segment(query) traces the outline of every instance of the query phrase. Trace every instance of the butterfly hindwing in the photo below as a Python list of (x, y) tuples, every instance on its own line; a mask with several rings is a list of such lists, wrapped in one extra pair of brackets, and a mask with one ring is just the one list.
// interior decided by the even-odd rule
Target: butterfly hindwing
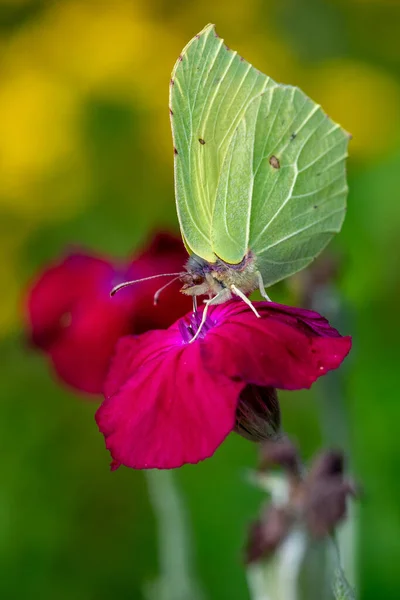
[(347, 190), (345, 165), (349, 135), (336, 124), (311, 100), (299, 88), (275, 84), (254, 99), (243, 116), (232, 139), (217, 192), (213, 223), (213, 250), (219, 257), (224, 251), (228, 262), (238, 263), (246, 250), (250, 250), (256, 257), (265, 285), (269, 285), (303, 268), (313, 260), (341, 227), (345, 215)]

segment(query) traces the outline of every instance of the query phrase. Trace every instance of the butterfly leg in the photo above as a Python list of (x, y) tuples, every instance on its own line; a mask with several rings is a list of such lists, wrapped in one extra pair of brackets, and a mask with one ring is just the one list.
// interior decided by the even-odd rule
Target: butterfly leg
[(260, 318), (260, 314), (259, 314), (254, 306), (247, 296), (238, 288), (234, 285), (231, 285), (231, 289), (233, 293), (240, 297), (251, 309), (258, 318)]
[[(226, 287), (218, 292), (215, 296), (204, 302), (205, 306), (203, 312), (201, 321), (196, 333), (189, 343), (191, 343), (195, 341), (199, 335), (204, 324), (205, 324), (207, 316), (209, 306), (215, 304), (219, 304), (230, 298), (231, 296), (229, 291)], [(227, 292), (229, 292), (229, 296), (227, 298)]]
[(265, 290), (264, 284), (261, 273), (260, 271), (257, 271), (257, 275), (259, 286), (259, 290), (263, 298), (264, 298), (268, 301), (271, 302), (271, 300)]

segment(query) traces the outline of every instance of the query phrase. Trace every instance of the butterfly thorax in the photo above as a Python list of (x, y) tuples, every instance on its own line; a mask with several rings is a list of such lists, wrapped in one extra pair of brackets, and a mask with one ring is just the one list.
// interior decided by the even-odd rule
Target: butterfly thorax
[(258, 272), (254, 255), (249, 252), (240, 263), (234, 265), (226, 263), (218, 258), (213, 263), (209, 262), (194, 254), (190, 256), (185, 266), (186, 272), (181, 278), (184, 285), (180, 290), (185, 294), (194, 296), (203, 295), (215, 296), (226, 289), (226, 293), (221, 299), (222, 302), (231, 297), (231, 287), (234, 286), (247, 295), (259, 287)]

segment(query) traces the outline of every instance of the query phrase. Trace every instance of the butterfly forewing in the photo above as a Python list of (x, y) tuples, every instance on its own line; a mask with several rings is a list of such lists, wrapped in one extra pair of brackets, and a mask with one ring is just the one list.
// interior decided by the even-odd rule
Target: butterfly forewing
[[(218, 183), (223, 173), (223, 167), (239, 122), (252, 100), (270, 85), (271, 80), (259, 72), (234, 52), (228, 49), (217, 35), (213, 25), (209, 25), (186, 46), (174, 67), (170, 89), (170, 107), (175, 156), (175, 189), (178, 215), (183, 237), (189, 250), (211, 262), (215, 261), (212, 238), (213, 219)], [(227, 260), (223, 250), (220, 257)]]

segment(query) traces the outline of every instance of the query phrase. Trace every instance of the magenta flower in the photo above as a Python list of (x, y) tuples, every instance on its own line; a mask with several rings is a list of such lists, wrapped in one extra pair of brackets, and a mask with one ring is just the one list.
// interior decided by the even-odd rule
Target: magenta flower
[(110, 292), (114, 286), (126, 280), (141, 278), (164, 272), (180, 271), (186, 258), (186, 253), (180, 240), (167, 234), (158, 234), (143, 252), (132, 260), (119, 264), (106, 258), (82, 252), (69, 254), (64, 259), (45, 270), (34, 283), (29, 291), (27, 303), (27, 315), (29, 334), (32, 342), (48, 354), (59, 377), (69, 385), (83, 392), (101, 394), (112, 354), (119, 338), (129, 333), (141, 333), (153, 328), (166, 328), (191, 307), (190, 299), (178, 293), (179, 284), (174, 284), (165, 290), (157, 306), (152, 303), (154, 294), (166, 281), (162, 279), (147, 281), (122, 290), (111, 299)]
[(270, 388), (294, 389), (309, 388), (316, 379), (330, 370), (338, 367), (350, 350), (351, 338), (342, 336), (318, 313), (265, 302), (254, 303), (261, 318), (257, 319), (243, 302), (234, 300), (225, 304), (211, 307), (205, 324), (196, 340), (190, 344), (200, 322), (201, 314), (188, 315), (164, 331), (152, 331), (136, 337), (126, 337), (119, 342), (105, 385), (105, 400), (96, 413), (96, 418), (100, 431), (104, 434), (115, 468), (121, 464), (134, 468), (173, 468), (209, 458), (232, 430), (241, 428), (240, 415), (244, 415), (243, 406), (253, 389), (260, 400), (271, 397)]

